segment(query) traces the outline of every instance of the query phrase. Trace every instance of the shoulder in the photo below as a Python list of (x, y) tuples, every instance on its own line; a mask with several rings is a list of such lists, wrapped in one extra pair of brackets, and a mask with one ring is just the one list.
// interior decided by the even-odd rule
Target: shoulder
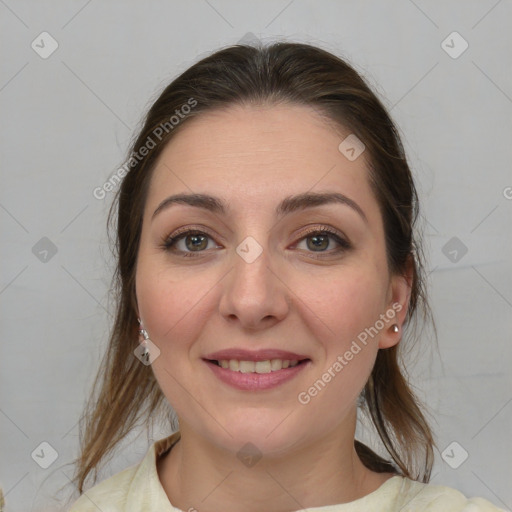
[(137, 465), (128, 468), (106, 479), (84, 492), (71, 507), (69, 512), (97, 512), (99, 508), (103, 512), (119, 512), (125, 508), (126, 499), (139, 466)]
[(504, 510), (494, 505), (485, 499), (477, 497), (467, 497), (461, 492), (453, 488), (441, 485), (427, 484), (411, 480), (403, 477), (397, 499), (399, 508), (403, 512), (439, 512), (443, 511), (456, 512), (504, 512)]
[(122, 512), (139, 512), (143, 510), (159, 510), (160, 512), (175, 511), (168, 499), (160, 483), (155, 460), (163, 453), (168, 450), (179, 440), (180, 436), (179, 432), (153, 444), (141, 462), (122, 471), (104, 480), (83, 493), (74, 503), (68, 512)]

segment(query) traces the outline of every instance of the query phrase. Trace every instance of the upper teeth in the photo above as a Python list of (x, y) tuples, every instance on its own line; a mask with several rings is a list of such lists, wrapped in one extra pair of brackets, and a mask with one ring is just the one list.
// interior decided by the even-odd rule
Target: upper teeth
[(234, 371), (238, 371), (242, 373), (268, 373), (290, 367), (294, 367), (298, 364), (299, 360), (284, 360), (276, 359), (261, 361), (241, 361), (231, 359), (233, 360), (219, 360), (218, 362), (221, 367)]

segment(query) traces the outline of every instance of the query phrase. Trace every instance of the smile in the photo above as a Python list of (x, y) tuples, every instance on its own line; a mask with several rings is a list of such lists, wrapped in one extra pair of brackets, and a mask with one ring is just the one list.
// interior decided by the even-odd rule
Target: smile
[(262, 391), (276, 388), (292, 379), (307, 368), (312, 363), (310, 359), (304, 359), (300, 360), (274, 359), (255, 361), (231, 359), (226, 359), (214, 360), (204, 359), (204, 361), (218, 380), (232, 388), (244, 391)]
[(265, 374), (296, 366), (299, 364), (299, 360), (287, 360), (275, 359), (259, 361), (252, 361), (232, 359), (229, 360), (225, 359), (223, 360), (213, 361), (216, 363), (222, 368), (241, 373), (250, 373)]

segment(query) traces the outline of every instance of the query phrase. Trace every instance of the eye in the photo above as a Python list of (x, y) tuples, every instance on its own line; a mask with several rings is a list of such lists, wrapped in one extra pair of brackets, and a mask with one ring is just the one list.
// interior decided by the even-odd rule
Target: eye
[(352, 246), (339, 234), (329, 229), (318, 229), (307, 232), (295, 246), (296, 248), (310, 252), (322, 253), (326, 252), (331, 254), (344, 251), (350, 248)]
[[(161, 245), (164, 250), (174, 253), (179, 256), (189, 257), (198, 256), (208, 250), (223, 247), (216, 244), (211, 235), (204, 231), (196, 229), (187, 229), (175, 233), (167, 237), (163, 240)], [(325, 256), (336, 254), (347, 250), (351, 248), (350, 243), (342, 237), (342, 235), (331, 229), (326, 228), (322, 229), (316, 228), (305, 233), (293, 247), (305, 252), (316, 253), (321, 257), (325, 252)]]
[(182, 253), (183, 256), (192, 256), (192, 253), (198, 253), (203, 252), (208, 249), (217, 248), (221, 247), (215, 243), (210, 235), (202, 231), (189, 229), (175, 234), (166, 238), (162, 244), (164, 249), (171, 252)]

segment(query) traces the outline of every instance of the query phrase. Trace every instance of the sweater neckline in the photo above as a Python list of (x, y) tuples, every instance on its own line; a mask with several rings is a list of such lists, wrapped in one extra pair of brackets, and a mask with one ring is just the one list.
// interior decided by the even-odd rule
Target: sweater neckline
[[(363, 504), (369, 504), (376, 500), (382, 504), (382, 498), (388, 494), (388, 489), (390, 496), (394, 494), (391, 490), (396, 486), (403, 485), (405, 478), (401, 475), (393, 475), (385, 481), (373, 491), (355, 500), (349, 502), (337, 504), (325, 505), (307, 508), (308, 512), (330, 512), (336, 510), (346, 510), (341, 507), (347, 507), (348, 512), (351, 508)], [(161, 492), (169, 499), (161, 482), (157, 471), (157, 466), (159, 459), (163, 458), (181, 438), (181, 433), (178, 431), (169, 436), (160, 440), (155, 442), (153, 446), (154, 450), (154, 468)], [(178, 510), (171, 504), (174, 510)]]

